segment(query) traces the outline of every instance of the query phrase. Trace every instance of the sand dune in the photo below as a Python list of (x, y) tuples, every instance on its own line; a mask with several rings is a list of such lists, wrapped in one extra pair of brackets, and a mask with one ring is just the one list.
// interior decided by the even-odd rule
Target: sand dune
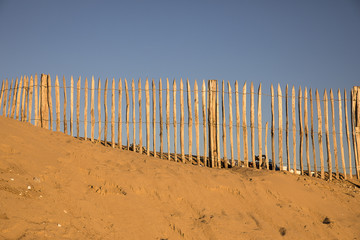
[(127, 151), (105, 147), (99, 144), (76, 139), (59, 132), (52, 132), (0, 116), (0, 239), (7, 239), (360, 239), (360, 190), (349, 182), (339, 181), (330, 182), (283, 172), (274, 172), (241, 168), (227, 169), (212, 169), (166, 161)]

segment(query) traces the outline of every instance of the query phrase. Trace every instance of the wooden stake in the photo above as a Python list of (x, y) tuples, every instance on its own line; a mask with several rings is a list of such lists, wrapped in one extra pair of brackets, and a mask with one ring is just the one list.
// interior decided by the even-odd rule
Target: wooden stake
[(133, 150), (135, 153), (136, 149), (136, 114), (135, 110), (136, 112), (135, 93), (135, 83), (133, 78), (132, 80), (132, 105), (133, 109), (132, 107), (133, 127)]
[[(12, 104), (10, 116), (11, 118), (15, 118), (14, 117), (16, 106), (17, 93), (18, 89), (18, 78), (16, 78), (14, 89), (13, 99), (12, 100)], [(36, 120), (35, 120), (34, 124), (36, 124)], [(35, 118), (36, 119), (36, 115)]]
[(340, 89), (338, 89), (338, 98), (339, 104), (338, 102), (339, 112), (339, 134), (340, 146), (341, 156), (343, 172), (344, 178), (347, 179), (347, 175), (346, 171), (345, 162), (344, 150), (343, 143), (343, 129), (342, 112), (342, 102)]
[(85, 78), (84, 95), (84, 139), (86, 142), (87, 138), (87, 120), (88, 104), (88, 84), (87, 77)]
[(67, 102), (66, 84), (66, 81), (64, 75), (63, 77), (63, 85), (64, 93), (63, 91), (64, 95), (64, 102), (63, 113), (64, 117), (63, 115), (64, 123), (64, 133), (67, 134), (68, 134), (67, 129), (67, 118), (66, 114)]
[(95, 123), (94, 106), (94, 93), (95, 89), (93, 88), (95, 88), (94, 83), (95, 85), (94, 80), (94, 76), (92, 76), (91, 87), (91, 113), (90, 111), (91, 115), (91, 141), (94, 142), (94, 131)]
[(163, 111), (162, 94), (162, 82), (160, 77), (159, 84), (159, 109), (160, 127), (160, 157), (162, 160), (163, 156)]
[(207, 134), (206, 127), (206, 92), (206, 87), (205, 82), (203, 79), (202, 90), (202, 104), (203, 122), (203, 133), (204, 143), (203, 141), (204, 147), (204, 166), (207, 166), (207, 139), (206, 132)]
[(138, 85), (138, 96), (139, 118), (139, 151), (142, 155), (142, 107), (141, 103), (142, 99), (141, 84), (141, 78), (139, 78)]
[(4, 84), (4, 80), (3, 79), (2, 83), (0, 95), (0, 108), (1, 108), (3, 97), (5, 89), (3, 88), (5, 88)]
[(167, 80), (166, 91), (166, 119), (167, 137), (167, 144), (168, 158), (169, 162), (171, 160), (170, 153), (171, 152), (170, 145), (170, 92), (169, 81), (167, 77), (166, 82)]
[(157, 156), (156, 151), (156, 86), (154, 80), (155, 79), (152, 79), (152, 83), (153, 97), (153, 151), (154, 155), (152, 156), (156, 157)]
[(301, 175), (305, 174), (304, 173), (303, 160), (303, 130), (302, 113), (302, 94), (301, 87), (299, 87), (298, 102), (299, 119), (300, 137), (299, 155), (300, 161), (300, 167)]
[(250, 91), (250, 108), (251, 106), (250, 113), (250, 118), (251, 136), (251, 152), (253, 168), (257, 167), (256, 166), (255, 157), (255, 136), (254, 119), (254, 89), (253, 82), (251, 82)]
[(346, 89), (344, 89), (344, 105), (345, 119), (346, 135), (348, 150), (349, 168), (349, 178), (352, 179), (352, 156), (351, 152), (350, 137), (349, 126), (348, 119), (347, 102), (347, 98)]
[[(246, 96), (247, 92), (246, 81), (243, 86), (242, 93), (242, 120), (243, 136), (243, 140), (244, 160), (245, 166), (247, 167), (249, 166), (248, 149), (248, 138), (247, 134), (246, 107)], [(238, 103), (239, 105), (239, 99), (238, 94), (239, 96), (238, 87), (238, 83), (236, 80), (235, 84), (235, 88), (236, 104), (237, 111), (236, 116), (237, 120), (237, 125), (239, 124), (240, 126), (240, 119), (239, 108)], [(237, 130), (237, 148), (240, 148), (240, 130)], [(238, 164), (240, 167), (240, 154), (238, 149)]]
[(356, 96), (355, 94), (356, 104), (356, 125), (355, 129), (356, 135), (355, 134), (356, 140), (357, 158), (356, 165), (355, 163), (357, 179), (360, 179), (360, 140), (360, 91), (359, 87), (357, 87)]
[(108, 78), (106, 78), (104, 90), (104, 118), (105, 116), (104, 123), (104, 144), (106, 147), (108, 143), (107, 142), (108, 123), (108, 112), (107, 99), (108, 83)]
[(180, 79), (180, 139), (181, 155), (181, 159), (184, 164), (185, 162), (184, 143), (184, 107), (183, 84), (182, 79)]
[(147, 156), (151, 155), (150, 154), (150, 103), (149, 90), (149, 86), (148, 79), (146, 79), (145, 87), (146, 101), (146, 138)]
[(317, 167), (316, 154), (315, 147), (314, 132), (314, 128), (313, 105), (312, 91), (310, 87), (309, 95), (310, 97), (310, 102), (311, 120), (311, 133), (312, 147), (313, 159), (314, 163), (314, 167), (315, 177), (317, 177), (318, 176), (317, 171)]
[(176, 109), (176, 82), (174, 78), (173, 85), (173, 115), (174, 133), (174, 161), (177, 162), (177, 132)]
[(224, 167), (227, 168), (228, 168), (227, 152), (226, 141), (226, 123), (225, 106), (225, 84), (223, 79), (222, 84), (222, 128), (223, 134), (222, 138), (223, 146), (223, 151)]
[(335, 164), (336, 174), (336, 178), (339, 179), (338, 161), (337, 143), (336, 138), (335, 121), (335, 117), (334, 102), (334, 98), (332, 89), (330, 89), (330, 99), (331, 103), (332, 119), (332, 132), (333, 138), (334, 150)]
[[(34, 112), (35, 118), (35, 126), (39, 126), (39, 99), (38, 88), (39, 90), (37, 74), (35, 74), (34, 81), (34, 91), (35, 97), (34, 108), (35, 114)], [(19, 93), (19, 89), (18, 87), (16, 93), (16, 99)], [(18, 84), (17, 86), (19, 86)]]
[(278, 114), (279, 128), (278, 132), (279, 146), (279, 159), (280, 171), (284, 170), (283, 169), (283, 132), (282, 107), (282, 94), (280, 84), (278, 84)]
[(208, 83), (208, 109), (209, 131), (209, 159), (212, 163), (210, 165), (213, 169), (216, 165), (215, 159), (217, 159), (217, 152), (218, 154), (217, 147), (217, 130), (216, 125), (217, 121), (216, 116), (217, 111), (216, 104), (217, 80), (209, 80)]
[[(20, 119), (20, 115), (19, 113), (20, 107), (21, 101), (20, 103), (21, 98), (21, 94), (22, 86), (23, 77), (21, 75), (20, 81), (18, 86), (17, 95), (16, 106), (16, 110), (15, 119), (21, 120)], [(1, 94), (3, 97), (4, 86), (4, 82), (3, 80), (2, 89), (2, 94)], [(40, 120), (39, 121), (39, 126), (41, 126)], [(0, 102), (0, 107), (1, 105), (1, 100)], [(40, 117), (38, 118), (40, 119)]]
[(98, 110), (98, 142), (101, 142), (101, 81), (99, 77), (98, 82), (98, 90), (97, 94), (98, 100), (97, 98)]
[[(10, 90), (11, 86), (11, 82), (10, 85), (8, 81), (6, 78), (5, 92), (4, 96), (3, 111), (3, 116), (5, 117), (7, 112), (6, 110), (8, 103), (8, 95), (12, 94), (11, 93)], [(22, 119), (23, 121), (26, 119)], [(27, 89), (27, 85), (26, 88), (24, 89)]]
[(259, 84), (258, 93), (258, 143), (259, 161), (259, 169), (262, 169), (262, 115), (261, 110), (262, 112), (261, 101), (261, 83)]
[[(118, 87), (118, 145), (121, 150), (122, 148), (122, 83), (121, 78), (119, 78)], [(141, 86), (139, 89), (139, 97), (141, 94)], [(142, 146), (141, 148), (141, 154), (142, 152)], [(140, 98), (139, 102), (141, 100), (141, 96)], [(139, 78), (139, 82), (141, 81)], [(141, 109), (141, 108), (142, 107), (138, 108)], [(142, 136), (141, 134), (140, 136)], [(141, 120), (140, 121), (141, 123)]]
[(60, 131), (60, 101), (59, 84), (58, 77), (56, 74), (55, 87), (55, 91), (56, 107), (56, 131)]
[(267, 142), (268, 130), (268, 122), (266, 122), (265, 129), (265, 161), (266, 167), (269, 171), (269, 167), (268, 154)]
[(199, 139), (199, 101), (198, 86), (197, 82), (195, 79), (194, 88), (194, 105), (195, 119), (195, 123), (196, 141), (196, 150), (197, 160), (197, 164), (200, 165), (200, 156)]
[(126, 78), (124, 79), (125, 85), (126, 102), (126, 128), (127, 144), (127, 149), (128, 151), (130, 146), (129, 133), (129, 111), (130, 113), (129, 99), (128, 84)]
[[(70, 122), (70, 135), (73, 136), (74, 136), (74, 83), (73, 76), (71, 76), (70, 89)], [(65, 88), (65, 85), (64, 86)], [(67, 123), (66, 124), (67, 126)]]
[(323, 152), (322, 133), (322, 114), (321, 110), (320, 99), (319, 94), (317, 88), (316, 91), (316, 97), (317, 107), (318, 125), (318, 142), (319, 150), (321, 173), (321, 179), (324, 179), (324, 157)]
[(356, 93), (354, 88), (352, 88), (351, 93), (351, 97), (350, 95), (351, 101), (351, 125), (353, 149), (354, 154), (355, 170), (357, 174), (357, 172), (358, 167), (357, 166), (358, 160), (356, 138), (355, 132), (356, 122), (356, 112), (355, 114), (356, 108), (356, 99), (357, 93)]
[[(112, 95), (111, 112), (111, 132), (112, 148), (115, 148), (115, 78), (113, 78), (112, 83)], [(134, 144), (134, 148), (135, 150), (135, 146)]]
[(187, 80), (187, 94), (188, 112), (188, 126), (189, 142), (188, 149), (189, 161), (191, 165), (193, 161), (192, 150), (192, 106), (191, 101), (192, 103), (191, 96), (191, 89), (190, 84), (188, 78)]
[(77, 115), (76, 113), (77, 117), (77, 136), (79, 139), (80, 135), (79, 133), (80, 129), (79, 131), (80, 119), (80, 101), (81, 81), (81, 77), (79, 77), (77, 84)]
[[(47, 97), (48, 101), (49, 115), (50, 115), (49, 117), (49, 121), (50, 125), (49, 130), (53, 131), (53, 111), (52, 100), (51, 87), (52, 89), (51, 84), (51, 79), (50, 75), (48, 75), (47, 82), (47, 92), (48, 96)], [(28, 83), (26, 84), (28, 85)], [(28, 86), (27, 87), (28, 90)]]
[(309, 140), (308, 131), (309, 133), (308, 124), (308, 94), (307, 87), (305, 87), (304, 92), (304, 119), (305, 137), (305, 143), (306, 155), (307, 165), (308, 175), (311, 176), (311, 169), (309, 153)]
[[(233, 119), (232, 102), (232, 91), (230, 82), (228, 81), (229, 103), (229, 127), (230, 139), (230, 143), (231, 161), (231, 166), (233, 167), (235, 166), (234, 153), (233, 136)], [(240, 148), (239, 144), (237, 147)]]
[(272, 119), (271, 124), (271, 136), (272, 154), (272, 170), (275, 171), (276, 169), (275, 151), (275, 120), (274, 107), (275, 109), (274, 102), (274, 89), (272, 83), (271, 85), (271, 113)]
[[(28, 77), (24, 76), (23, 88), (22, 95), (21, 114), (21, 121), (24, 121), (25, 113), (25, 103), (27, 88), (27, 78)], [(3, 110), (3, 116), (4, 114), (4, 109), (6, 105), (7, 92), (8, 88), (8, 82), (6, 78), (4, 97)], [(47, 78), (45, 78), (43, 86), (44, 92), (45, 90), (44, 94), (47, 94)], [(47, 97), (44, 97), (44, 107), (48, 107), (47, 102)], [(46, 115), (46, 121), (44, 124), (48, 123), (48, 115)], [(49, 109), (47, 108), (46, 108), (47, 110)]]
[[(34, 85), (33, 80), (33, 76), (30, 77), (29, 92), (29, 107), (28, 122), (31, 123), (32, 117), (32, 109), (33, 95), (33, 91)], [(14, 105), (14, 100), (13, 103)], [(15, 92), (14, 93), (15, 95)]]
[(216, 112), (217, 110), (216, 117), (216, 121), (217, 135), (216, 133), (217, 139), (217, 167), (220, 168), (221, 168), (221, 161), (220, 144), (220, 122), (219, 105), (219, 99), (220, 101), (219, 94), (219, 84), (216, 84), (217, 86), (216, 92), (217, 90), (216, 99)]
[(293, 169), (295, 174), (297, 170), (296, 161), (296, 116), (295, 111), (296, 113), (295, 104), (295, 97), (296, 99), (295, 92), (295, 88), (293, 85), (292, 90), (292, 122), (293, 140)]
[[(44, 128), (48, 128), (49, 124), (48, 119), (49, 115), (48, 114), (48, 110), (47, 91), (47, 75), (43, 74), (41, 76), (41, 110), (40, 108), (41, 114), (41, 127)], [(23, 102), (24, 103), (24, 98), (26, 82), (26, 77), (24, 77), (24, 83), (23, 98)], [(24, 105), (25, 104), (23, 104), (22, 105), (22, 110)]]
[(289, 117), (288, 100), (288, 85), (286, 85), (285, 96), (286, 94), (285, 101), (286, 119), (286, 146), (287, 164), (287, 171), (290, 171), (291, 167), (290, 160), (289, 141)]
[(328, 99), (326, 90), (325, 88), (324, 95), (324, 114), (325, 122), (326, 140), (327, 151), (328, 167), (329, 179), (331, 182), (332, 178), (332, 164), (330, 148), (329, 128), (328, 117)]
[[(8, 118), (10, 116), (11, 102), (11, 97), (13, 93), (14, 84), (14, 80), (13, 78), (9, 86), (8, 102), (7, 115)], [(28, 118), (27, 121), (29, 118), (28, 116)]]

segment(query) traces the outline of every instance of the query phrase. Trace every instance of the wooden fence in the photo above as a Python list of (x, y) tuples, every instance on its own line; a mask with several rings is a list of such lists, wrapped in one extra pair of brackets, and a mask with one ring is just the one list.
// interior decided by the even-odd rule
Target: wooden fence
[[(249, 90), (246, 81), (240, 92), (237, 80), (234, 85), (216, 80), (202, 81), (200, 87), (195, 79), (192, 86), (188, 79), (185, 86), (181, 78), (179, 84), (174, 80), (171, 87), (168, 78), (164, 84), (161, 79), (156, 83), (153, 79), (151, 88), (147, 78), (144, 84), (140, 78), (136, 87), (135, 81), (119, 80), (113, 79), (110, 84), (107, 78), (104, 83), (99, 78), (96, 89), (94, 76), (89, 83), (86, 77), (83, 86), (80, 76), (75, 87), (73, 76), (68, 87), (64, 76), (61, 88), (57, 75), (53, 84), (50, 75), (42, 74), (39, 80), (37, 75), (29, 77), (25, 76), (11, 81), (3, 80), (0, 94), (0, 114), (51, 130), (62, 131), (67, 134), (113, 147), (118, 147), (170, 160), (210, 167), (224, 168), (238, 166), (283, 170), (330, 180), (334, 178), (352, 178), (354, 173), (360, 178), (359, 158), (360, 154), (360, 87), (353, 87), (348, 95), (345, 89), (342, 95), (339, 89), (335, 98), (333, 90), (324, 91), (322, 100), (317, 88), (314, 95), (311, 89), (299, 87), (297, 95), (294, 86), (290, 90), (286, 84), (285, 94), (279, 84), (276, 95), (272, 84), (270, 88), (270, 94), (264, 94), (260, 83), (256, 94), (252, 82)], [(271, 154), (268, 155), (268, 138), (271, 138)], [(180, 133), (180, 146), (178, 142), (178, 133)], [(347, 144), (343, 147), (344, 136)], [(318, 117), (314, 121), (314, 111)], [(326, 151), (322, 150), (325, 141)], [(142, 133), (144, 124), (146, 133)], [(292, 132), (292, 144), (289, 143)], [(340, 155), (338, 151), (337, 143), (339, 143)], [(126, 137), (126, 144), (121, 143)], [(257, 102), (257, 113), (254, 111)], [(310, 156), (310, 140), (312, 152)], [(95, 91), (98, 97), (95, 101)], [(240, 98), (243, 104), (240, 108)], [(277, 101), (277, 111), (274, 109)], [(195, 145), (192, 139), (195, 135)], [(183, 106), (186, 99), (187, 106)], [(250, 119), (250, 125), (246, 122)], [(164, 146), (166, 141), (166, 153)]]

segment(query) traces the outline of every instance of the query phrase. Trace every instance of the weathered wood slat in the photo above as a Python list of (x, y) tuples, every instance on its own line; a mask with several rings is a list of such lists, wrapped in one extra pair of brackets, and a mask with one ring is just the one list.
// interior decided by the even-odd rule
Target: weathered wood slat
[(324, 95), (324, 113), (325, 123), (326, 141), (327, 152), (328, 166), (329, 179), (331, 182), (332, 178), (332, 163), (330, 145), (329, 129), (328, 116), (328, 98), (327, 93), (325, 88)]
[(0, 93), (0, 109), (2, 105), (2, 103), (4, 92), (5, 88), (4, 90), (5, 86), (4, 80), (3, 79)]
[(216, 165), (216, 161), (215, 157), (216, 157), (218, 152), (217, 149), (217, 138), (216, 133), (217, 135), (216, 122), (217, 124), (216, 117), (216, 94), (217, 90), (216, 87), (217, 83), (216, 80), (209, 80), (208, 83), (208, 118), (209, 124), (208, 122), (209, 128), (209, 155), (210, 167), (214, 168)]
[(301, 87), (299, 87), (298, 102), (299, 121), (300, 137), (299, 153), (300, 167), (301, 175), (305, 174), (304, 173), (303, 158), (303, 129), (302, 112), (302, 92)]
[[(228, 88), (229, 96), (228, 94), (229, 100), (229, 128), (230, 140), (230, 144), (231, 162), (231, 166), (233, 167), (235, 166), (234, 153), (233, 136), (233, 118), (232, 101), (232, 91), (230, 82), (228, 82)], [(240, 145), (236, 146), (239, 148), (240, 148)]]
[(200, 142), (199, 136), (200, 138), (199, 131), (199, 100), (198, 85), (196, 80), (195, 79), (194, 88), (194, 105), (195, 123), (196, 141), (196, 149), (197, 161), (197, 165), (200, 165), (200, 155), (199, 140)]
[[(47, 75), (43, 74), (41, 76), (41, 112), (41, 127), (44, 128), (48, 128), (49, 124), (48, 117), (49, 117), (48, 110), (47, 91)], [(23, 95), (22, 110), (24, 106), (25, 91), (26, 81), (26, 77), (24, 77), (24, 84)]]
[(276, 168), (275, 151), (275, 116), (274, 112), (275, 107), (274, 100), (275, 98), (274, 93), (274, 89), (272, 83), (271, 85), (271, 120), (272, 118), (271, 125), (271, 136), (272, 160), (272, 169), (274, 172)]
[(309, 151), (309, 137), (308, 132), (309, 134), (308, 123), (308, 94), (307, 87), (305, 87), (304, 92), (304, 121), (305, 139), (305, 143), (306, 155), (307, 165), (308, 175), (311, 176), (311, 169)]
[(355, 97), (356, 101), (356, 125), (355, 129), (356, 135), (356, 142), (357, 156), (357, 160), (355, 165), (356, 169), (357, 180), (358, 179), (360, 179), (360, 90), (358, 87), (357, 90)]
[(91, 108), (90, 112), (91, 116), (91, 141), (94, 142), (94, 132), (95, 122), (94, 105), (94, 95), (95, 89), (94, 89), (95, 87), (94, 76), (92, 76), (91, 87), (91, 105), (90, 109)]
[(318, 89), (316, 89), (316, 97), (317, 107), (318, 125), (318, 142), (319, 152), (320, 162), (321, 174), (321, 179), (324, 179), (325, 175), (324, 174), (324, 159), (323, 150), (322, 131), (322, 116), (320, 100)]
[[(30, 86), (29, 88), (30, 82), (29, 77), (27, 77), (26, 87), (25, 104), (24, 120), (22, 121), (27, 122), (29, 117), (28, 118), (29, 102), (29, 92)], [(53, 116), (52, 113), (52, 107), (50, 109), (50, 105), (52, 106), (51, 89), (51, 79), (49, 74), (48, 76), (48, 99), (49, 111), (51, 112), (50, 119), (50, 127), (49, 129), (53, 130), (52, 125)]]
[(219, 105), (219, 100), (220, 102), (219, 93), (219, 84), (217, 84), (216, 95), (216, 109), (217, 113), (216, 116), (216, 121), (217, 139), (217, 167), (220, 168), (221, 168), (221, 160), (220, 143), (220, 122)]
[[(74, 136), (74, 83), (73, 76), (71, 76), (70, 89), (70, 122), (70, 135), (73, 136)], [(67, 127), (67, 122), (66, 125)], [(65, 88), (65, 85), (64, 86)]]
[(356, 104), (356, 93), (354, 92), (355, 90), (356, 89), (352, 88), (351, 93), (350, 100), (351, 98), (351, 124), (352, 138), (353, 148), (355, 167), (356, 174), (358, 169), (357, 165), (358, 161), (357, 147), (355, 133), (355, 129), (356, 125), (355, 121), (356, 121), (355, 117), (355, 113), (356, 109), (355, 110)]
[(148, 79), (146, 79), (145, 87), (146, 101), (146, 144), (147, 156), (151, 155), (150, 154), (150, 101), (149, 90), (149, 86)]
[[(37, 74), (35, 74), (34, 81), (34, 98), (34, 117), (35, 119), (34, 124), (35, 126), (39, 126), (39, 101), (38, 88), (39, 90)], [(17, 100), (18, 93), (19, 95), (18, 89), (19, 91), (18, 86), (20, 85), (17, 85), (16, 96), (15, 100), (16, 98)]]
[(129, 97), (128, 84), (126, 78), (124, 79), (125, 87), (126, 103), (126, 133), (127, 139), (126, 137), (127, 141), (127, 149), (128, 151), (130, 146), (129, 131), (129, 116), (130, 108)]
[(203, 162), (204, 160), (204, 166), (207, 166), (207, 140), (206, 121), (207, 123), (206, 116), (206, 85), (204, 80), (203, 79), (202, 90), (202, 104), (203, 122), (203, 133), (204, 143), (203, 141), (204, 147), (204, 157)]
[[(27, 88), (27, 76), (24, 76), (23, 89), (22, 94), (21, 113), (21, 121), (24, 121), (25, 113), (25, 103)], [(4, 109), (6, 105), (6, 98), (7, 96), (8, 82), (6, 78), (4, 97), (3, 110), (3, 116), (4, 114)], [(48, 95), (47, 94), (47, 79), (46, 76), (43, 84), (44, 94)], [(44, 106), (48, 107), (47, 98), (46, 96), (44, 99)], [(46, 122), (48, 127), (48, 115), (48, 113), (44, 124), (46, 124)], [(47, 110), (49, 109), (47, 108), (46, 108)]]
[[(33, 97), (33, 90), (34, 86), (33, 77), (31, 74), (30, 78), (29, 89), (29, 107), (28, 122), (31, 123), (32, 117), (32, 113)], [(13, 103), (14, 105), (14, 102)]]
[(339, 122), (339, 134), (340, 148), (342, 164), (343, 174), (345, 179), (347, 179), (347, 174), (345, 164), (345, 158), (343, 142), (343, 128), (342, 111), (342, 102), (340, 89), (338, 89), (338, 104)]
[(181, 156), (181, 160), (184, 164), (185, 163), (185, 159), (184, 144), (184, 105), (183, 82), (181, 78), (180, 80), (180, 116), (180, 142)]
[[(10, 116), (11, 118), (15, 118), (14, 117), (16, 106), (17, 93), (18, 89), (18, 79), (17, 77), (15, 83), (14, 87), (14, 91), (13, 96), (11, 109)], [(35, 118), (34, 124), (36, 127), (36, 115)]]
[(56, 108), (56, 131), (60, 131), (60, 101), (59, 84), (58, 77), (56, 74), (55, 85), (55, 92)]
[(104, 118), (104, 144), (106, 147), (108, 143), (107, 142), (108, 123), (108, 107), (107, 100), (108, 84), (108, 79), (106, 78), (104, 90)]
[(225, 105), (225, 84), (223, 79), (222, 84), (222, 130), (223, 134), (222, 137), (223, 151), (223, 155), (224, 167), (227, 168), (228, 168), (227, 152), (226, 137), (226, 122)]
[(101, 142), (101, 128), (102, 130), (101, 124), (102, 120), (101, 122), (101, 81), (99, 77), (98, 81), (98, 85), (97, 98), (98, 96), (97, 100), (98, 120), (98, 142)]
[(167, 156), (169, 161), (171, 160), (170, 151), (171, 153), (170, 140), (170, 90), (169, 81), (167, 77), (166, 82), (167, 80), (166, 87), (166, 119), (167, 137), (167, 149), (168, 153)]
[(159, 116), (160, 120), (159, 120), (160, 142), (160, 157), (162, 160), (163, 156), (163, 107), (162, 90), (162, 81), (160, 77), (159, 82)]
[(347, 107), (348, 109), (347, 102), (347, 96), (346, 89), (344, 89), (344, 103), (345, 121), (346, 135), (348, 151), (349, 173), (349, 178), (352, 179), (352, 156), (351, 152), (350, 135), (348, 117), (348, 112)]
[(63, 99), (64, 104), (63, 109), (63, 113), (64, 129), (64, 133), (67, 134), (68, 134), (67, 127), (67, 117), (66, 113), (67, 105), (67, 100), (66, 81), (64, 75), (63, 77), (63, 87), (64, 101)]
[[(17, 95), (16, 108), (16, 115), (15, 119), (21, 120), (20, 119), (21, 112), (19, 115), (21, 101), (22, 87), (23, 80), (23, 76), (21, 76), (20, 81), (18, 87)], [(3, 80), (2, 91), (2, 95), (3, 97), (4, 86), (4, 82)], [(39, 126), (41, 126), (40, 117), (40, 116), (38, 117), (39, 121)], [(1, 105), (1, 100), (0, 102), (0, 107)], [(40, 98), (39, 101), (40, 103)], [(40, 107), (39, 110), (40, 112)]]
[(335, 118), (334, 101), (334, 97), (332, 89), (330, 89), (330, 94), (331, 110), (332, 122), (332, 126), (333, 144), (335, 162), (336, 178), (339, 179), (338, 159), (337, 144), (336, 135), (335, 122)]
[[(3, 111), (3, 116), (5, 117), (7, 112), (6, 109), (7, 109), (8, 101), (8, 95), (12, 94), (11, 93), (10, 91), (11, 85), (12, 84), (8, 82), (8, 79), (6, 79), (4, 99), (2, 113)], [(23, 121), (25, 120), (24, 118)]]
[(262, 133), (262, 108), (261, 89), (261, 83), (259, 84), (258, 93), (258, 129), (258, 146), (259, 164), (259, 169), (262, 169)]
[[(50, 75), (48, 75), (47, 82), (47, 91), (48, 97), (47, 95), (48, 100), (49, 116), (49, 121), (50, 125), (49, 130), (53, 131), (53, 113), (52, 96), (51, 90), (52, 88), (51, 83), (51, 79)], [(28, 90), (29, 89), (27, 85), (27, 92)], [(26, 111), (27, 113), (27, 109), (26, 107)], [(28, 86), (28, 83), (27, 84)]]
[[(245, 82), (242, 89), (242, 119), (243, 139), (243, 152), (244, 164), (247, 168), (249, 165), (248, 142), (247, 124), (246, 115), (247, 117), (246, 110), (246, 95), (247, 91), (246, 82)], [(240, 151), (241, 146), (240, 143), (240, 119), (239, 100), (239, 96), (238, 83), (239, 82), (235, 81), (235, 97), (236, 105), (235, 103), (236, 109), (236, 125), (237, 145), (237, 150), (238, 166), (242, 165), (241, 164)]]
[(256, 167), (255, 158), (255, 136), (254, 119), (254, 89), (253, 82), (251, 82), (250, 91), (250, 118), (251, 136), (251, 155), (252, 163), (254, 168)]
[(112, 87), (111, 91), (112, 95), (111, 112), (111, 136), (112, 148), (115, 148), (115, 78), (113, 78), (112, 83)]
[(292, 123), (293, 139), (292, 143), (293, 147), (293, 168), (295, 174), (297, 170), (296, 161), (296, 109), (295, 105), (296, 97), (295, 92), (295, 88), (293, 85), (292, 90)]
[(192, 120), (192, 106), (191, 101), (192, 103), (191, 96), (191, 89), (190, 84), (188, 78), (187, 81), (187, 94), (188, 112), (188, 132), (189, 136), (188, 151), (190, 165), (193, 161), (192, 156)]
[[(118, 87), (118, 146), (121, 150), (122, 148), (122, 83), (121, 78), (119, 78)], [(141, 87), (139, 89), (139, 97), (141, 94)], [(139, 102), (141, 100), (141, 96), (140, 98)], [(141, 151), (142, 153), (142, 149), (141, 147)], [(139, 81), (141, 81), (140, 78)], [(139, 85), (141, 86), (141, 84)]]
[(153, 135), (153, 156), (155, 157), (157, 156), (156, 145), (156, 86), (153, 78), (152, 81), (152, 91), (153, 99), (152, 97), (153, 103)]
[(290, 171), (291, 168), (290, 159), (289, 140), (289, 116), (288, 99), (289, 98), (288, 91), (288, 85), (286, 85), (285, 96), (285, 103), (286, 121), (286, 146), (287, 164), (287, 171)]
[(311, 87), (309, 91), (310, 103), (311, 121), (311, 131), (312, 149), (313, 157), (314, 167), (315, 177), (319, 176), (318, 175), (317, 172), (317, 168), (316, 151), (315, 147), (314, 132), (314, 125), (313, 108), (313, 100)]
[(80, 102), (81, 86), (81, 77), (79, 77), (77, 84), (77, 110), (76, 108), (77, 114), (76, 112), (77, 120), (77, 136), (79, 139), (80, 135)]
[(268, 152), (267, 142), (268, 130), (268, 122), (266, 122), (265, 127), (265, 161), (266, 167), (269, 171), (269, 167)]
[(139, 119), (139, 152), (142, 153), (142, 135), (142, 93), (141, 80), (139, 77), (138, 86), (138, 97)]
[(85, 80), (84, 93), (84, 139), (86, 142), (87, 138), (87, 121), (88, 105), (88, 81), (86, 76)]
[[(13, 93), (14, 84), (14, 80), (13, 78), (9, 86), (8, 102), (7, 113), (7, 115), (5, 116), (9, 117), (10, 116), (11, 104), (11, 97)], [(28, 122), (29, 117), (27, 120)]]
[(132, 80), (132, 117), (133, 117), (132, 121), (133, 125), (133, 150), (135, 153), (136, 149), (136, 111), (135, 94), (135, 83), (133, 78)]
[(283, 168), (283, 126), (282, 101), (282, 94), (280, 84), (278, 84), (278, 116), (279, 128), (278, 133), (279, 155), (279, 161), (280, 169), (282, 172)]

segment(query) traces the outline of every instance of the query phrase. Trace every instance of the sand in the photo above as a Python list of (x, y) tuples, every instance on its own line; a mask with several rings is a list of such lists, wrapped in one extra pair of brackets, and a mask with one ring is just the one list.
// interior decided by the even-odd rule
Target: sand
[(171, 162), (128, 151), (103, 146), (98, 143), (76, 139), (59, 132), (53, 132), (11, 119), (0, 117), (0, 239), (360, 239), (360, 190), (349, 182), (339, 181), (328, 182), (323, 180), (281, 172), (275, 172), (242, 168), (224, 169), (212, 169), (186, 164)]

